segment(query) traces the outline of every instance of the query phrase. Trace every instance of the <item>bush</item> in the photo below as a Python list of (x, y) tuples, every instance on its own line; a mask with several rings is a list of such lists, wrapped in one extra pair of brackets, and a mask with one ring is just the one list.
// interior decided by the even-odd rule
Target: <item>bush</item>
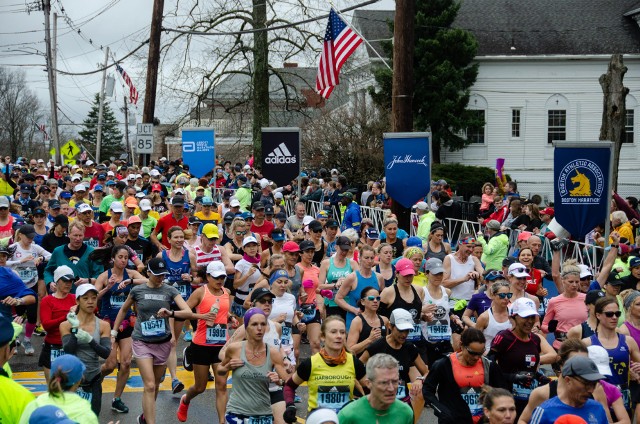
[[(495, 169), (486, 167), (464, 165), (457, 163), (451, 164), (433, 164), (432, 173), (432, 180), (436, 181), (442, 179), (446, 180), (454, 193), (459, 196), (463, 196), (466, 201), (472, 196), (481, 196), (482, 187), (486, 182), (490, 182), (495, 185)], [(507, 174), (507, 180), (511, 179)]]

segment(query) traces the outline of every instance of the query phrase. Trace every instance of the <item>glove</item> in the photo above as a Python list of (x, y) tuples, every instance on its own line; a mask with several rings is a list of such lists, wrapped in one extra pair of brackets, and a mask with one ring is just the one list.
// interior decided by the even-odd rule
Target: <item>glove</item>
[(555, 320), (550, 320), (548, 323), (548, 331), (551, 332), (555, 332), (557, 328), (559, 321), (554, 319)]
[(513, 374), (513, 382), (527, 388), (531, 386), (533, 381), (533, 377), (531, 373), (515, 373), (517, 374)]
[(295, 423), (297, 420), (296, 413), (297, 415), (297, 410), (295, 406), (296, 405), (289, 405), (283, 414), (283, 418), (285, 422), (291, 424), (291, 423)]
[(79, 343), (87, 344), (91, 342), (93, 339), (92, 335), (84, 330), (79, 328), (76, 333), (76, 337)]
[(80, 324), (78, 319), (75, 313), (71, 311), (67, 315), (67, 320), (71, 325), (72, 328), (78, 328)]

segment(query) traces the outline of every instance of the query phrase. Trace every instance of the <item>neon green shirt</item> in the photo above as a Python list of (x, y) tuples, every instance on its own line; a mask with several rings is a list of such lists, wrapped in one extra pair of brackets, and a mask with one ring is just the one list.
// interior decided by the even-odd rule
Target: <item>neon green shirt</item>
[(27, 389), (7, 376), (0, 374), (0, 423), (18, 423), (25, 409), (36, 397)]
[[(30, 417), (34, 410), (42, 406), (49, 405), (53, 405), (59, 408), (72, 420), (84, 424), (99, 424), (98, 418), (91, 409), (91, 404), (86, 400), (75, 393), (71, 392), (64, 392), (64, 394), (57, 397), (50, 396), (49, 392), (39, 396), (34, 400), (27, 404), (18, 424), (28, 424)], [(14, 423), (19, 421), (8, 421)]]

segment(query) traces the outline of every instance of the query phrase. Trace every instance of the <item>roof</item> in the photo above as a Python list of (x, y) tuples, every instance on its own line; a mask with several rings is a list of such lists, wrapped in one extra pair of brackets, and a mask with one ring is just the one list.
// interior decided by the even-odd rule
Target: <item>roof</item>
[[(453, 26), (470, 30), (475, 36), (479, 44), (477, 56), (516, 55), (538, 56), (543, 55), (593, 55), (621, 53), (626, 54), (640, 53), (640, 28), (634, 19), (626, 14), (639, 8), (638, 0), (539, 0), (534, 2), (519, 0), (467, 0), (462, 2), (460, 10)], [(394, 18), (394, 11), (355, 10), (354, 15), (354, 26), (360, 30), (365, 38), (375, 40), (392, 37), (386, 22)], [(381, 54), (385, 53), (379, 42), (372, 42), (373, 47)]]

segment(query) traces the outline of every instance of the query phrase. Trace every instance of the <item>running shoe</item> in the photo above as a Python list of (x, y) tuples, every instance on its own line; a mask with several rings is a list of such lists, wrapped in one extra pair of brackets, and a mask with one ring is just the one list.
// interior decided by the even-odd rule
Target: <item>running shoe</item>
[(180, 422), (186, 422), (187, 420), (189, 404), (187, 404), (184, 402), (186, 395), (186, 394), (181, 397), (181, 398), (179, 406), (177, 412), (177, 417)]
[(43, 329), (42, 325), (38, 325), (34, 330), (34, 334), (38, 336), (44, 336), (46, 335), (46, 331)]
[(111, 409), (117, 412), (124, 413), (128, 413), (129, 409), (123, 402), (120, 398), (114, 398), (112, 402), (112, 404)]
[(23, 346), (25, 354), (25, 355), (29, 356), (33, 356), (34, 354), (34, 349), (30, 340), (26, 340), (26, 338), (23, 342)]
[(137, 416), (137, 424), (146, 424), (146, 421), (143, 414)]
[(191, 330), (187, 330), (184, 332), (184, 336), (183, 338), (185, 342), (191, 342), (192, 340), (192, 334)]
[(176, 378), (172, 380), (172, 393), (175, 394), (179, 393), (180, 392), (184, 389), (184, 384), (181, 382)]
[(185, 370), (189, 371), (193, 371), (193, 365), (191, 361), (190, 348), (189, 350), (190, 345), (186, 346), (183, 350), (183, 366)]

